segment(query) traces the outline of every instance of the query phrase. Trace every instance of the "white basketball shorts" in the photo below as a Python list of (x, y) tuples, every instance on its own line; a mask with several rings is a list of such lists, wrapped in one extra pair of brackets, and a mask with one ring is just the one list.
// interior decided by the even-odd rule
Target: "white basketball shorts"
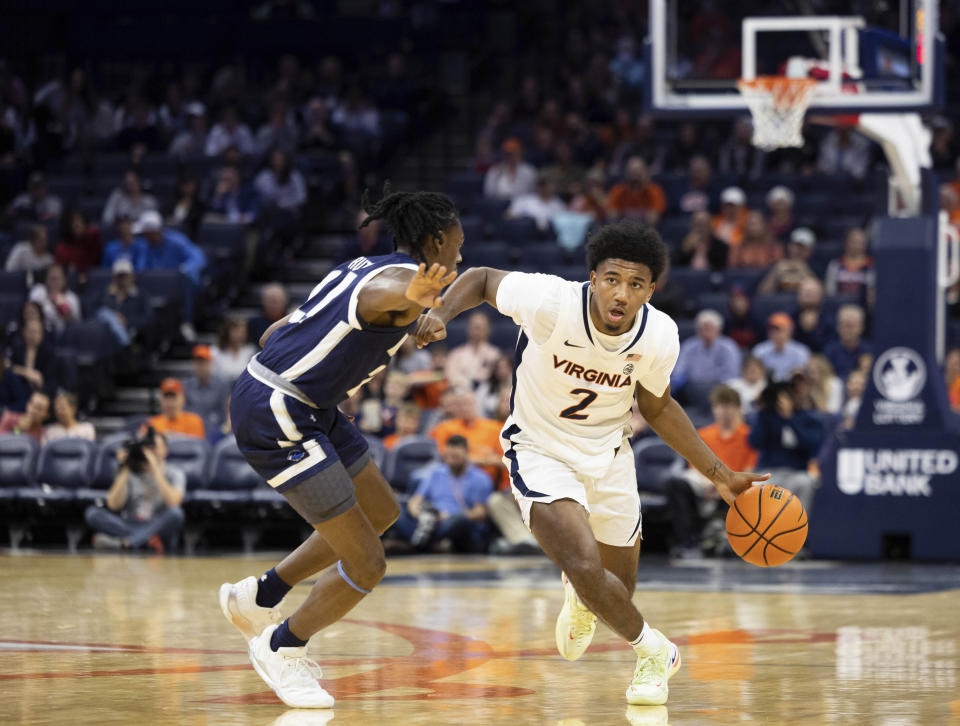
[(511, 488), (520, 509), (524, 523), (530, 530), (530, 514), (533, 503), (538, 502), (547, 504), (562, 499), (573, 499), (587, 510), (591, 528), (597, 541), (607, 545), (621, 547), (633, 546), (641, 533), (641, 512), (633, 454), (628, 440), (625, 438), (608, 471), (601, 478), (590, 478), (578, 473), (567, 464), (527, 444), (504, 441), (505, 448), (504, 463), (510, 473)]

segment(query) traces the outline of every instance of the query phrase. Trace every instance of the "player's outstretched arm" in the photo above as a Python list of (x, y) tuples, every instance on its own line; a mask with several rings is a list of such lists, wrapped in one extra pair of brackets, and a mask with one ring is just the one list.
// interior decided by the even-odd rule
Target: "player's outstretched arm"
[(758, 481), (766, 481), (770, 475), (750, 472), (734, 472), (722, 462), (703, 440), (682, 408), (672, 397), (670, 387), (658, 398), (638, 384), (636, 392), (636, 399), (640, 412), (657, 435), (711, 481), (717, 489), (720, 495), (728, 504), (732, 504), (737, 495)]
[(510, 272), (486, 267), (477, 267), (466, 271), (447, 291), (437, 306), (421, 317), (415, 334), (418, 347), (422, 347), (433, 341), (441, 340), (446, 337), (446, 324), (462, 312), (486, 302), (496, 308), (497, 291), (502, 280)]

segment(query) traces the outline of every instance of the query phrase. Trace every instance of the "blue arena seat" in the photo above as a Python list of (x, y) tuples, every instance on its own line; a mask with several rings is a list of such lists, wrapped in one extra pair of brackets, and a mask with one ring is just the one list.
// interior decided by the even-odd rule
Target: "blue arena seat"
[(211, 452), (208, 485), (210, 489), (224, 491), (237, 491), (250, 490), (264, 484), (264, 480), (247, 462), (239, 450), (234, 437), (229, 437), (217, 443)]
[(207, 441), (198, 438), (188, 437), (175, 438), (171, 437), (169, 441), (169, 450), (167, 462), (183, 471), (186, 477), (188, 490), (198, 489), (205, 486), (209, 469), (210, 446)]
[(64, 332), (60, 342), (60, 347), (74, 351), (77, 365), (93, 365), (98, 361), (108, 357), (114, 353), (117, 347), (116, 341), (108, 326), (104, 323), (96, 320), (90, 320), (70, 324)]
[(712, 272), (709, 270), (702, 270), (683, 267), (671, 267), (669, 274), (670, 282), (683, 288), (688, 297), (696, 297), (700, 294), (707, 291), (712, 290)]
[(387, 453), (384, 473), (393, 488), (401, 492), (412, 493), (411, 489), (412, 477), (413, 472), (437, 459), (438, 453), (435, 442), (431, 438), (424, 436), (410, 436), (400, 440), (394, 448)]
[(15, 498), (19, 487), (27, 487), (33, 485), (39, 446), (31, 437), (24, 435), (6, 435), (0, 437), (0, 500)]
[(684, 469), (684, 460), (671, 448), (658, 438), (651, 437), (642, 439), (632, 445), (637, 474), (638, 486), (639, 491), (661, 494), (665, 492), (665, 481)]
[(27, 292), (26, 273), (21, 271), (15, 272), (0, 270), (0, 290), (4, 295), (24, 297)]
[(24, 498), (48, 501), (67, 501), (75, 499), (77, 492), (90, 486), (97, 448), (95, 443), (84, 439), (66, 438), (54, 441), (42, 447), (38, 459), (36, 479), (37, 485), (21, 492)]

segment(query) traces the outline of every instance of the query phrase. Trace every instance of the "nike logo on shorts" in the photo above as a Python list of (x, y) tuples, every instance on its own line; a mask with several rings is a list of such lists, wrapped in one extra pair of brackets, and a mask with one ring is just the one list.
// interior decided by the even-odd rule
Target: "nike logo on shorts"
[(565, 346), (573, 347), (578, 348), (585, 348), (585, 346), (573, 344), (568, 341), (570, 340), (565, 340), (564, 343)]

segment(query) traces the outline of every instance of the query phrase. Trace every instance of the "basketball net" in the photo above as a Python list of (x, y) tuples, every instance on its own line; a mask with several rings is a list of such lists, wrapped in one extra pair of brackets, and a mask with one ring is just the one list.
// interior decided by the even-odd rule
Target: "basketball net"
[(739, 79), (737, 86), (750, 110), (753, 120), (753, 133), (752, 144), (767, 151), (785, 147), (802, 147), (804, 143), (802, 132), (803, 120), (818, 82), (810, 78), (791, 78), (779, 76), (763, 76), (749, 80)]

